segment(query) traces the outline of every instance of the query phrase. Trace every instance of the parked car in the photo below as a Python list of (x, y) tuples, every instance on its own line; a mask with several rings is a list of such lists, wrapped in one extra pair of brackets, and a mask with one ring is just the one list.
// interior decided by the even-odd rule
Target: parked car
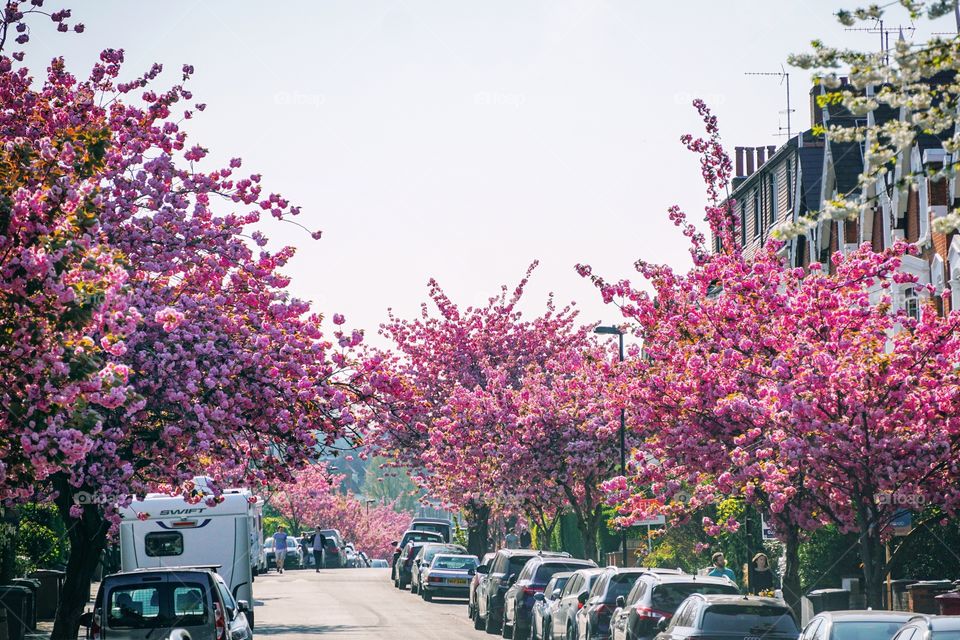
[[(468, 605), (468, 617), (472, 620), (476, 620), (477, 610), (477, 606), (476, 602), (477, 590), (481, 580), (485, 575), (476, 571), (472, 573), (469, 586)], [(487, 552), (482, 558), (478, 566), (489, 566), (496, 554), (495, 552)]]
[(548, 557), (571, 558), (567, 553), (537, 551), (526, 549), (502, 549), (497, 552), (490, 565), (482, 565), (477, 568), (477, 573), (483, 574), (476, 594), (477, 614), (474, 619), (475, 629), (485, 629), (489, 634), (500, 631), (503, 618), (503, 610), (504, 596), (510, 585), (509, 580), (511, 575), (519, 575), (526, 563), (531, 559), (538, 556)]
[(391, 571), (391, 575), (390, 579), (396, 584), (398, 583), (398, 562), (402, 553), (407, 545), (411, 541), (440, 543), (444, 542), (443, 536), (435, 532), (414, 530), (410, 529), (405, 532), (399, 541), (391, 542), (394, 547), (394, 552), (390, 562)]
[(161, 633), (156, 637), (163, 637), (171, 626), (184, 629), (192, 640), (220, 640), (227, 637), (236, 640), (252, 640), (252, 610), (248, 601), (235, 601), (222, 577), (210, 569), (191, 567), (170, 567), (158, 569), (141, 569), (109, 575), (101, 581), (92, 610), (81, 615), (81, 625), (87, 627), (89, 637), (96, 638), (108, 637), (118, 640), (142, 640), (158, 629)]
[[(304, 558), (301, 547), (297, 538), (288, 535), (287, 542), (287, 549), (284, 561), (284, 569), (293, 568), (299, 569), (304, 567)], [(274, 546), (275, 542), (272, 537), (265, 540), (264, 547), (268, 570), (276, 568), (276, 555)]]
[(411, 593), (417, 594), (423, 582), (423, 574), (430, 566), (434, 557), (439, 553), (466, 554), (467, 550), (461, 545), (441, 543), (424, 543), (419, 549), (413, 560), (410, 583)]
[(546, 556), (535, 556), (528, 561), (519, 573), (509, 576), (508, 581), (509, 587), (504, 596), (502, 630), (505, 637), (511, 637), (517, 640), (525, 640), (529, 636), (532, 623), (532, 612), (535, 594), (543, 592), (551, 577), (557, 572), (571, 572), (581, 568), (597, 567), (593, 561), (570, 558), (558, 558)]
[(621, 603), (619, 598), (611, 620), (612, 640), (650, 640), (659, 633), (657, 625), (661, 619), (669, 620), (674, 614), (677, 608), (687, 597), (694, 593), (713, 594), (738, 594), (739, 590), (735, 584), (725, 578), (693, 575), (671, 570), (649, 569), (639, 577), (628, 594)]
[(422, 574), (422, 583), (418, 590), (423, 600), (429, 602), (435, 597), (463, 598), (468, 596), (470, 577), (478, 565), (478, 557), (464, 553), (457, 553), (441, 552), (434, 554)]
[(791, 610), (783, 601), (777, 599), (743, 595), (708, 595), (697, 593), (690, 596), (683, 601), (670, 621), (663, 619), (658, 623), (659, 632), (656, 640), (690, 640), (704, 637), (735, 640), (743, 640), (747, 638), (760, 638), (764, 640), (795, 640), (800, 632)]
[(412, 530), (429, 531), (441, 534), (444, 542), (450, 543), (452, 540), (452, 534), (453, 526), (449, 519), (435, 518), (429, 518), (419, 517), (413, 519), (409, 527)]
[(378, 558), (371, 560), (371, 568), (378, 568), (389, 569), (390, 565), (386, 559)]
[(929, 615), (915, 615), (898, 631), (892, 640), (960, 640), (960, 616), (952, 615), (943, 615), (939, 616)]
[(553, 575), (542, 593), (538, 593), (533, 596), (535, 601), (532, 615), (531, 636), (533, 640), (547, 640), (551, 632), (551, 622), (552, 611), (559, 602), (560, 595), (572, 572), (560, 572)]
[(323, 557), (323, 568), (340, 568), (345, 566), (345, 555), (343, 552), (343, 539), (338, 529), (323, 529), (318, 532), (323, 535), (325, 539)]
[(576, 613), (582, 608), (591, 589), (596, 580), (604, 573), (605, 569), (597, 568), (575, 570), (567, 582), (552, 613), (551, 620), (551, 633), (549, 639), (570, 640), (576, 638)]
[(823, 612), (812, 617), (804, 628), (800, 636), (800, 640), (857, 640), (868, 637), (872, 640), (890, 640), (904, 624), (916, 615), (910, 612), (870, 610), (854, 610), (852, 611), (831, 611)]
[(415, 540), (411, 540), (405, 546), (397, 560), (394, 571), (395, 575), (395, 586), (403, 591), (411, 582), (416, 565), (415, 566), (414, 561), (423, 545), (430, 543)]
[(345, 543), (343, 548), (344, 558), (344, 566), (347, 568), (357, 568), (357, 553), (352, 542)]
[(639, 578), (646, 570), (642, 568), (625, 568), (609, 567), (594, 584), (583, 607), (576, 613), (577, 638), (584, 640), (608, 640), (610, 636), (610, 621), (618, 598), (625, 597)]

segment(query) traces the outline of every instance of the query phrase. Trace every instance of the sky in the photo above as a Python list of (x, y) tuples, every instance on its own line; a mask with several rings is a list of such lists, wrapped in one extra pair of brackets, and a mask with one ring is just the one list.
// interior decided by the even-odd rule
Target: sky
[[(34, 22), (26, 63), (37, 70), (53, 56), (64, 55), (72, 72), (84, 76), (104, 47), (125, 49), (127, 79), (159, 62), (165, 66), (157, 87), (177, 83), (184, 62), (196, 67), (188, 88), (208, 108), (186, 124), (191, 143), (209, 148), (208, 170), (240, 155), (246, 171), (262, 173), (265, 190), (280, 193), (303, 208), (299, 223), (324, 232), (317, 242), (296, 225), (265, 223), (273, 244), (294, 245), (299, 251), (288, 267), (292, 292), (328, 316), (346, 314), (349, 328), (364, 328), (373, 343), (389, 308), (402, 317), (417, 315), (433, 276), (460, 305), (482, 304), (505, 283), (512, 289), (533, 259), (540, 260), (523, 309), (539, 314), (550, 291), (560, 303), (576, 300), (583, 322), (620, 322), (622, 318), (573, 267), (586, 262), (607, 279), (639, 278), (632, 266), (637, 258), (682, 267), (689, 264), (688, 243), (667, 218), (667, 207), (678, 203), (693, 219), (702, 219), (704, 199), (697, 158), (680, 145), (680, 135), (703, 131), (690, 102), (700, 96), (714, 109), (727, 147), (783, 144), (778, 128), (785, 125), (785, 87), (777, 77), (747, 76), (746, 72), (790, 72), (794, 131), (809, 127), (809, 72), (785, 66), (788, 54), (807, 51), (810, 39), (819, 38), (832, 45), (868, 49), (879, 45), (877, 34), (844, 31), (831, 14), (857, 0), (689, 0), (685, 2), (535, 0), (289, 0), (285, 2), (226, 0), (80, 0), (48, 3), (70, 7), (85, 33), (60, 34), (44, 23)], [(955, 29), (949, 17), (940, 30)], [(888, 26), (905, 16), (893, 13)]]

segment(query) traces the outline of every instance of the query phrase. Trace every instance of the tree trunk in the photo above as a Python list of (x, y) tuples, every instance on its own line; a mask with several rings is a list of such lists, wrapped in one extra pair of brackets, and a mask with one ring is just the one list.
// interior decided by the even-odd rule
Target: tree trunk
[(586, 511), (576, 510), (578, 529), (583, 539), (584, 551), (584, 557), (596, 561), (602, 565), (604, 564), (598, 556), (597, 537), (600, 519), (602, 518), (602, 508), (598, 504), (593, 511)]
[(489, 543), (489, 523), (490, 509), (487, 505), (476, 502), (470, 502), (465, 509), (468, 525), (468, 539), (467, 543), (468, 553), (476, 556), (480, 558), (487, 552)]
[(883, 610), (883, 588), (886, 566), (882, 541), (879, 534), (879, 527), (861, 518), (861, 529), (858, 539), (860, 550), (860, 557), (863, 565), (866, 602), (867, 607), (877, 610)]
[(785, 547), (785, 567), (782, 579), (782, 588), (784, 600), (793, 611), (797, 620), (801, 620), (802, 613), (801, 602), (802, 597), (799, 570), (799, 558), (800, 540), (798, 526), (786, 527), (784, 543)]
[(78, 637), (79, 618), (89, 600), (91, 581), (96, 567), (106, 546), (109, 524), (102, 513), (100, 504), (83, 504), (83, 513), (79, 519), (70, 517), (70, 509), (74, 502), (74, 489), (67, 483), (66, 478), (61, 476), (55, 480), (55, 486), (59, 492), (56, 502), (59, 512), (67, 527), (70, 550), (62, 592), (50, 640), (72, 640)]

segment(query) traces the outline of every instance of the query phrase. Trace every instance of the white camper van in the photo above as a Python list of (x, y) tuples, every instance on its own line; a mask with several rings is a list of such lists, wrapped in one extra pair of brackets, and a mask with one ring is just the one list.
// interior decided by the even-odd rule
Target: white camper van
[(210, 507), (204, 500), (192, 505), (181, 497), (162, 494), (148, 494), (142, 501), (135, 501), (121, 512), (122, 520), (120, 527), (121, 566), (123, 571), (172, 566), (219, 566), (217, 570), (231, 590), (235, 599), (248, 601), (252, 605), (248, 617), (252, 628), (254, 599), (252, 592), (253, 577), (262, 567), (264, 560), (262, 533), (262, 501), (245, 488), (224, 490), (222, 502)]

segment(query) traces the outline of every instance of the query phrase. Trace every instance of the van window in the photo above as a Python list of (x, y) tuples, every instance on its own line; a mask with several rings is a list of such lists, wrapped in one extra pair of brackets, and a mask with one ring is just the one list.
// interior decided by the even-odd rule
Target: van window
[(144, 587), (138, 586), (120, 587), (113, 589), (110, 593), (108, 612), (108, 623), (111, 628), (145, 628), (154, 626), (160, 612), (160, 599), (159, 586)]
[(173, 592), (173, 602), (174, 616), (184, 624), (201, 624), (207, 619), (207, 607), (203, 590), (197, 586), (176, 586)]
[(178, 556), (183, 554), (183, 538), (180, 532), (173, 531), (169, 532), (157, 532), (147, 533), (145, 537), (145, 545), (146, 555), (150, 557), (157, 557)]

